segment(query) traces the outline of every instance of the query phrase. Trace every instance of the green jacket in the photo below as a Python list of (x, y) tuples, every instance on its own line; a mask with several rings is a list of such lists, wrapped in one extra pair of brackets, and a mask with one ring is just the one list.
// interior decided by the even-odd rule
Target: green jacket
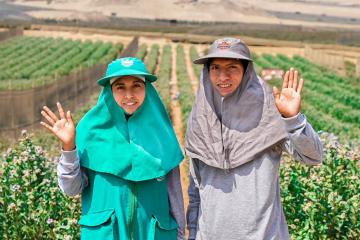
[(167, 240), (176, 239), (177, 233), (177, 224), (173, 217), (169, 214), (169, 205), (167, 187), (167, 177), (139, 182), (135, 182), (122, 179), (110, 174), (96, 172), (88, 169), (89, 185), (83, 192), (82, 197), (83, 204), (82, 208), (83, 214), (79, 222), (81, 226), (81, 239), (120, 239)]
[(150, 83), (146, 81), (146, 95), (143, 105), (126, 121), (124, 112), (117, 104), (113, 98), (110, 85), (105, 86), (99, 98), (97, 105), (86, 114), (77, 127), (77, 144), (81, 167), (85, 168), (89, 180), (88, 185), (82, 192), (82, 216), (79, 222), (81, 226), (81, 239), (108, 239), (165, 240), (176, 239), (178, 225), (170, 213), (167, 186), (167, 173), (178, 165), (184, 159), (166, 111), (155, 89)]

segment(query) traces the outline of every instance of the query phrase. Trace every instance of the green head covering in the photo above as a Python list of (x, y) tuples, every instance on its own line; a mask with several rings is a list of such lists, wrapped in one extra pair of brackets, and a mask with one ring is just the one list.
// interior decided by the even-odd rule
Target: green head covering
[(99, 85), (104, 86), (113, 78), (125, 76), (143, 76), (146, 80), (150, 82), (154, 82), (158, 78), (148, 72), (144, 63), (139, 59), (131, 57), (126, 57), (124, 58), (117, 59), (113, 61), (108, 65), (105, 77), (104, 77), (97, 81)]
[[(110, 78), (119, 76), (115, 74), (110, 75), (109, 67), (116, 61), (108, 65), (108, 70), (105, 77), (106, 81), (102, 82), (104, 86), (97, 103), (82, 119), (77, 126), (77, 131), (76, 142), (81, 166), (95, 171), (113, 174), (124, 179), (134, 181), (142, 181), (160, 177), (165, 175), (180, 163), (183, 158), (183, 155), (166, 110), (155, 89), (146, 76), (145, 87), (146, 95), (143, 103), (130, 118), (126, 120), (124, 110), (115, 102), (109, 82)], [(137, 75), (149, 76), (142, 73), (149, 74), (146, 69), (141, 72), (137, 72)], [(118, 65), (121, 76), (131, 75), (120, 71), (122, 67)], [(126, 58), (137, 62), (142, 60), (131, 58)]]

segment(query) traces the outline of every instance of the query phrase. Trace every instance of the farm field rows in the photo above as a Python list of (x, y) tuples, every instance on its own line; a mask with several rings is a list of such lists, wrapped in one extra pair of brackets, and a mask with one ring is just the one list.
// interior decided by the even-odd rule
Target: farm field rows
[(99, 63), (105, 63), (116, 57), (118, 52), (122, 50), (123, 46), (121, 43), (115, 44), (109, 43), (85, 41), (64, 39), (60, 38), (30, 37), (25, 36), (12, 39), (0, 44), (0, 89), (24, 89), (48, 83), (59, 77), (68, 75), (76, 71), (81, 68), (87, 68)]

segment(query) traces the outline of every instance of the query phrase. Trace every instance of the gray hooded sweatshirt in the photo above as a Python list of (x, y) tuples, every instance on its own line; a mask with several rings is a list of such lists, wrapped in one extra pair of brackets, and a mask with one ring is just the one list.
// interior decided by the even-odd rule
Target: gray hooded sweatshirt
[[(290, 239), (286, 221), (280, 199), (279, 169), (282, 152), (285, 151), (301, 162), (310, 165), (320, 164), (322, 160), (322, 146), (318, 136), (306, 119), (304, 115), (300, 113), (292, 118), (282, 118), (275, 105), (271, 89), (256, 75), (252, 62), (249, 61), (241, 84), (235, 93), (223, 98), (212, 88), (209, 78), (208, 69), (205, 64), (199, 88), (189, 119), (185, 147), (186, 154), (190, 157), (190, 170), (189, 205), (187, 213), (188, 227), (190, 235), (188, 239), (207, 240), (235, 240)], [(250, 59), (250, 52), (244, 43), (242, 52)]]

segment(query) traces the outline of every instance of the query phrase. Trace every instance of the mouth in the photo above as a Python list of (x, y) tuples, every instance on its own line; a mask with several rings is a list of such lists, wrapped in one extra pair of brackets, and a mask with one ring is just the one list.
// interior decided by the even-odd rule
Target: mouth
[(221, 89), (226, 89), (231, 87), (233, 85), (229, 84), (217, 84), (217, 86)]
[(136, 101), (133, 101), (129, 102), (123, 102), (123, 105), (131, 107), (132, 106), (136, 105), (138, 103)]

